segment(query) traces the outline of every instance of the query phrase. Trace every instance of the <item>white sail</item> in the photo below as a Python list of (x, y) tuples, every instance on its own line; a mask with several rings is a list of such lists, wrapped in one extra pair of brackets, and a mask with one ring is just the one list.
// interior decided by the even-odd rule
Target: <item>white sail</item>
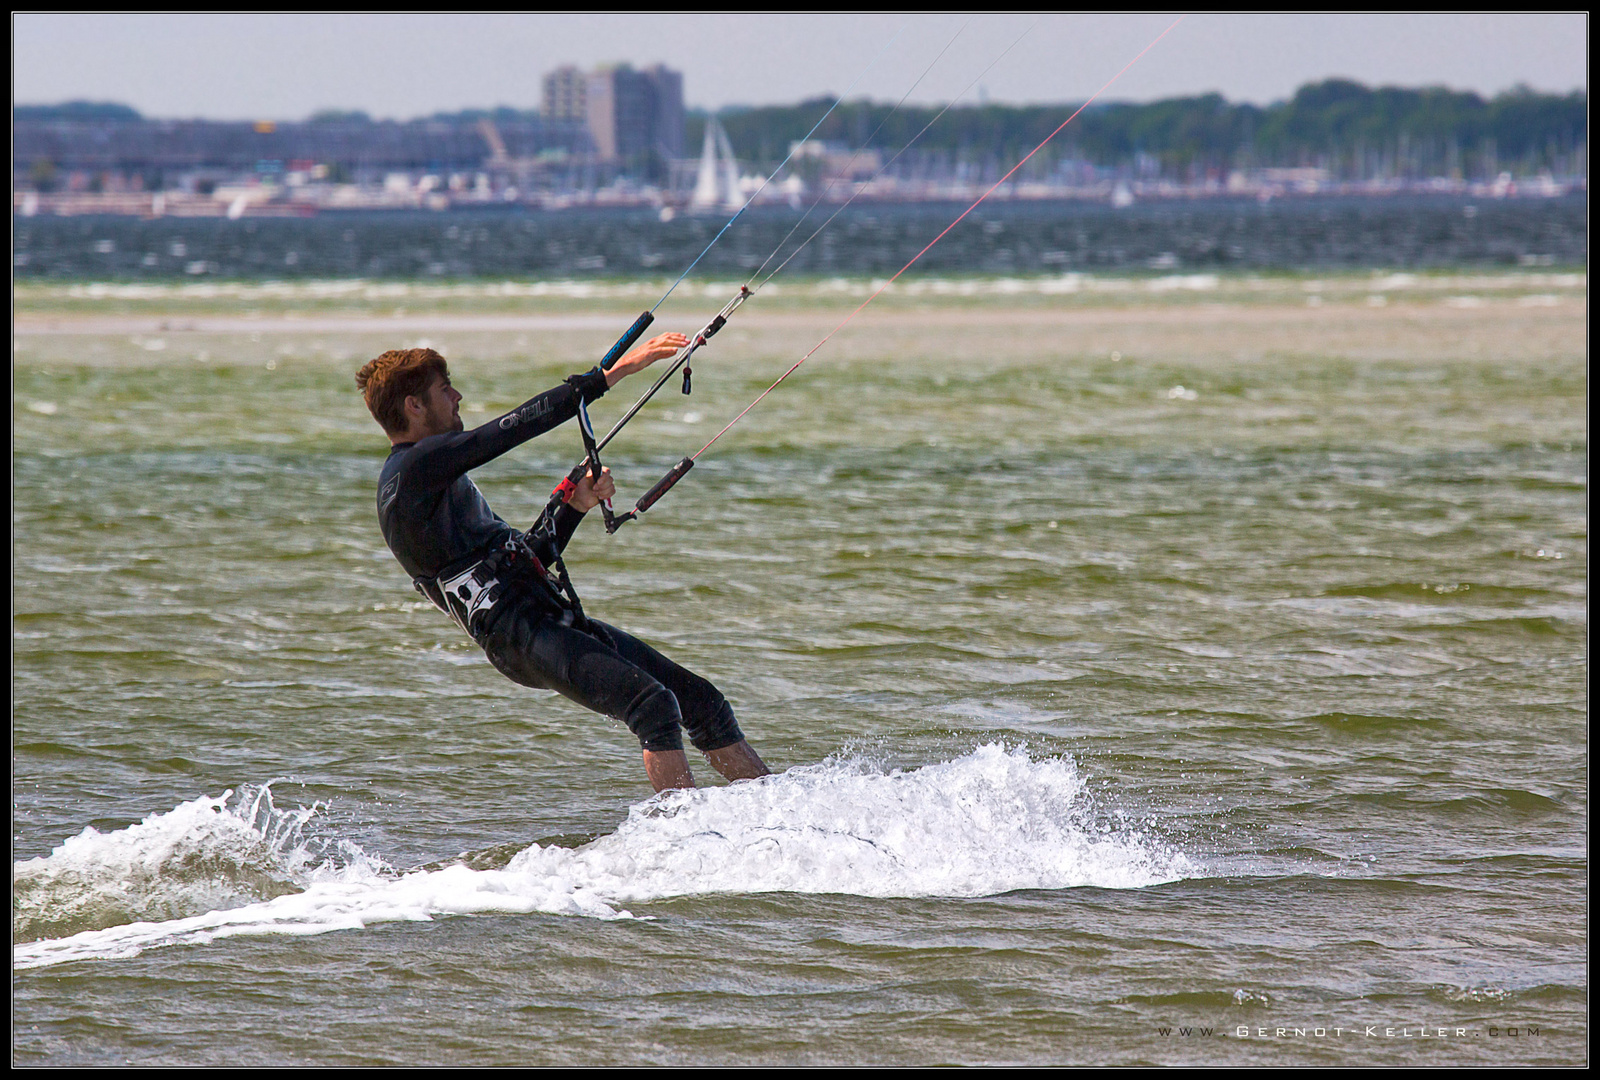
[(713, 116), (707, 122), (702, 154), (697, 174), (697, 180), (691, 203), (692, 209), (703, 210), (715, 208), (721, 200), (719, 191), (717, 163), (717, 134), (722, 130)]
[(738, 210), (743, 204), (739, 189), (739, 178), (737, 164), (725, 131), (719, 124), (717, 128), (717, 136), (723, 160), (724, 207), (729, 210)]

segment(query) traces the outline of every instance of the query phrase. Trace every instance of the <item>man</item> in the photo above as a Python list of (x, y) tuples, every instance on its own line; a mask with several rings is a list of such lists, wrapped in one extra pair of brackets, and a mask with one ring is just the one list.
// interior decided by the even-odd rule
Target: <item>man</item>
[(432, 349), (392, 350), (367, 363), (355, 377), (370, 411), (393, 445), (380, 474), (377, 508), (385, 541), (420, 591), (459, 622), (501, 673), (521, 685), (557, 691), (596, 712), (621, 719), (640, 739), (646, 773), (656, 790), (694, 786), (681, 731), (728, 781), (766, 776), (769, 770), (745, 739), (725, 698), (714, 686), (618, 628), (585, 617), (559, 556), (586, 512), (615, 493), (609, 468), (566, 486), (566, 499), (523, 534), (495, 515), (466, 473), (576, 416), (579, 404), (594, 401), (619, 380), (675, 353), (688, 343), (684, 334), (670, 333), (657, 336), (613, 365), (576, 376), (473, 431), (465, 431), (458, 410), (463, 396), (452, 387), (445, 359)]

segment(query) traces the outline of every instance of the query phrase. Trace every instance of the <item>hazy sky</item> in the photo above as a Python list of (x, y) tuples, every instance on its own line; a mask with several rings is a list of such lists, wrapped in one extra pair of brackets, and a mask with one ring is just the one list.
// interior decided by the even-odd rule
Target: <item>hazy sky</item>
[[(468, 107), (538, 107), (542, 74), (566, 62), (587, 68), (603, 62), (664, 63), (683, 72), (690, 106), (787, 103), (856, 85), (849, 95), (896, 101), (961, 30), (960, 34), (911, 97), (918, 102), (946, 101), (957, 94), (1021, 34), (1027, 34), (980, 82), (991, 101), (1058, 102), (1085, 99), (1172, 22), (1176, 15), (1138, 15), (432, 14), (175, 14), (14, 14), (14, 103), (43, 103), (80, 99), (123, 102), (150, 116), (296, 119), (325, 108), (361, 109), (379, 117), (405, 118)], [(1490, 95), (1521, 82), (1548, 92), (1586, 89), (1587, 18), (1584, 14), (1192, 15), (1114, 85), (1106, 100), (1146, 101), (1180, 94), (1219, 91), (1230, 99), (1264, 103), (1283, 98), (1307, 81), (1339, 75), (1377, 85), (1444, 85)]]

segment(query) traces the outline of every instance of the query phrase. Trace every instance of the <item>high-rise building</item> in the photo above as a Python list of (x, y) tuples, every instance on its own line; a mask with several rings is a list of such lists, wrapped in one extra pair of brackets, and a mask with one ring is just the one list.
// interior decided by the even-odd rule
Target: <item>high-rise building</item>
[(655, 126), (655, 147), (662, 156), (669, 159), (683, 157), (685, 153), (685, 111), (682, 74), (659, 64), (645, 69), (644, 73), (653, 83), (656, 101)]
[(682, 75), (659, 64), (641, 71), (622, 64), (593, 71), (586, 79), (586, 103), (589, 128), (600, 157), (629, 167), (683, 157), (684, 149), (684, 111)]
[(544, 79), (541, 118), (550, 121), (584, 121), (588, 120), (587, 91), (588, 77), (575, 66), (567, 65), (547, 74)]

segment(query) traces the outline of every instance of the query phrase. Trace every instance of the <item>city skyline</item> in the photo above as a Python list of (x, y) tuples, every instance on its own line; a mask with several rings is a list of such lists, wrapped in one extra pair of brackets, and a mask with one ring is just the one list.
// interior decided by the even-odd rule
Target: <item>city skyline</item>
[[(292, 119), (326, 109), (351, 109), (398, 120), (465, 108), (540, 108), (544, 78), (559, 67), (627, 63), (643, 69), (660, 63), (684, 72), (684, 100), (690, 110), (793, 102), (827, 93), (894, 101), (924, 75), (909, 99), (916, 104), (952, 100), (1009, 45), (1013, 47), (966, 97), (1008, 103), (1083, 100), (1174, 20), (1162, 15), (1032, 16), (366, 15), (31, 15), (13, 15), (14, 104), (39, 104), (73, 100), (116, 101), (155, 117)], [(1215, 91), (1233, 100), (1261, 103), (1282, 99), (1308, 80), (1341, 76), (1376, 85), (1444, 85), (1489, 96), (1521, 83), (1550, 93), (1586, 89), (1586, 15), (1192, 15), (1115, 86), (1111, 100), (1143, 101)], [(396, 64), (393, 58), (426, 56), (432, 63)]]

